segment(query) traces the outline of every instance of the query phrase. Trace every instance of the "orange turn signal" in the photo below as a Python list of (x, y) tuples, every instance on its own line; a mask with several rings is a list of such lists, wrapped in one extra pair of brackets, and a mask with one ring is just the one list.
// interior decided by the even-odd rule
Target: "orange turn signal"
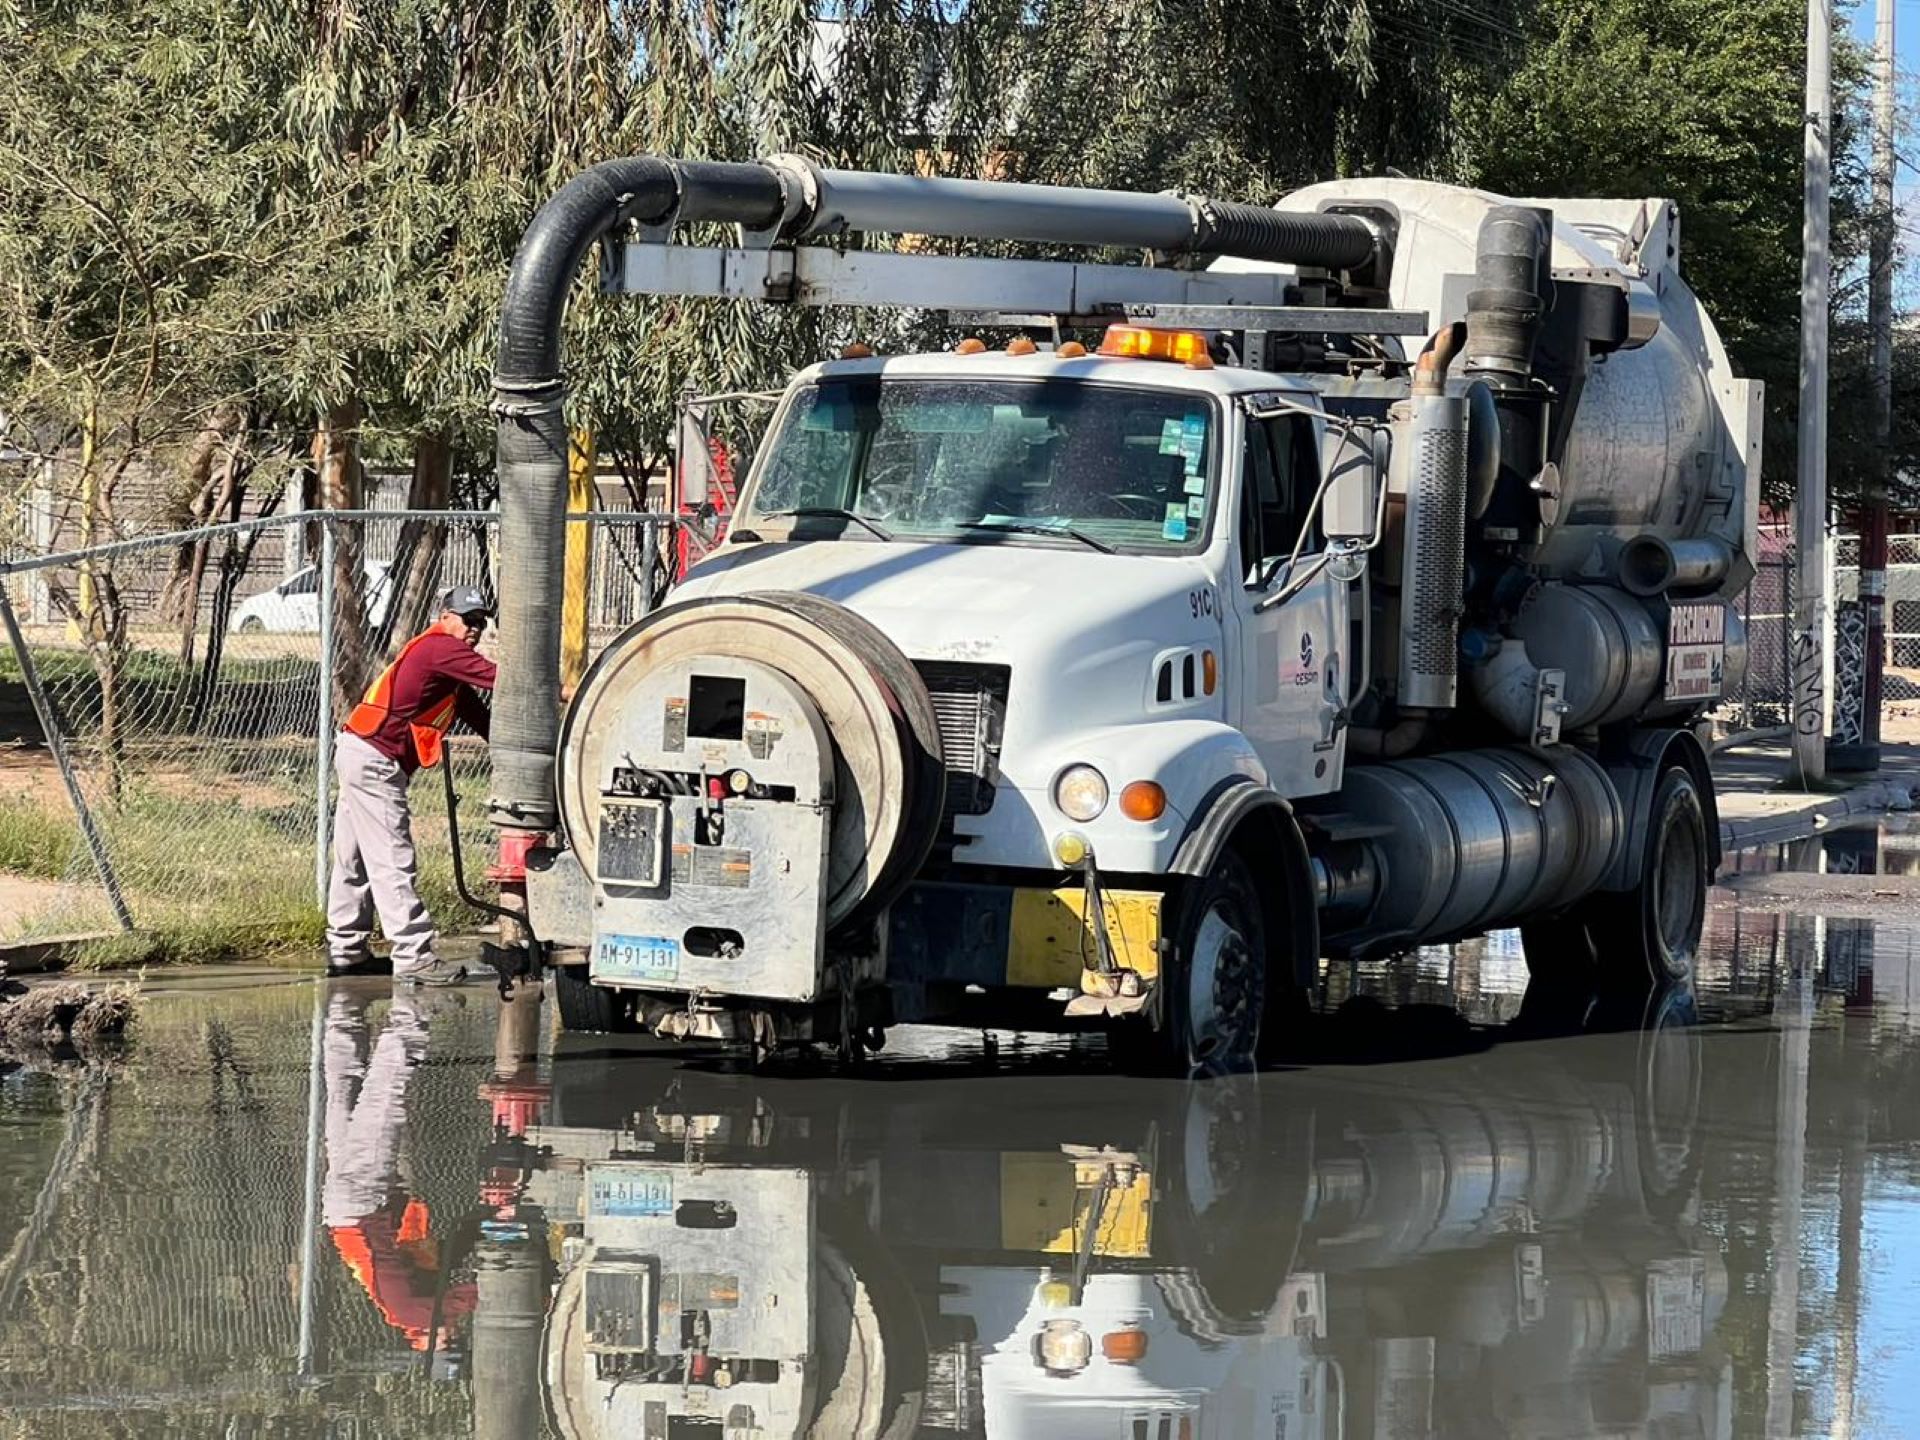
[(1136, 1328), (1127, 1328), (1104, 1334), (1101, 1338), (1101, 1352), (1109, 1362), (1121, 1364), (1135, 1364), (1145, 1357), (1148, 1349), (1148, 1336), (1143, 1330)]
[(1206, 336), (1200, 331), (1159, 329), (1126, 324), (1108, 326), (1098, 351), (1103, 356), (1144, 358), (1184, 362), (1197, 368), (1211, 368), (1212, 364)]
[(984, 341), (977, 337), (969, 336), (961, 340), (955, 347), (955, 353), (961, 355), (974, 355), (984, 353), (987, 348)]
[(1156, 820), (1164, 814), (1166, 807), (1166, 796), (1163, 788), (1153, 781), (1134, 781), (1125, 786), (1120, 794), (1120, 811), (1129, 819), (1144, 822)]
[(1202, 654), (1202, 668), (1203, 694), (1211, 695), (1216, 691), (1218, 680), (1218, 665), (1217, 658), (1212, 650), (1204, 650)]

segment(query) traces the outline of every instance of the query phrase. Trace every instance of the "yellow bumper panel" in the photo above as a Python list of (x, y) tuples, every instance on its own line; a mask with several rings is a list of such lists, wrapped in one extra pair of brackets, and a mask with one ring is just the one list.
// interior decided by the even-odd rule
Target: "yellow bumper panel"
[[(1098, 952), (1092, 926), (1086, 916), (1086, 893), (1082, 885), (1055, 890), (1022, 889), (1014, 891), (1008, 936), (1006, 983), (1012, 986), (1051, 988), (1065, 986), (1078, 989), (1082, 970), (1097, 966)], [(1137, 971), (1145, 980), (1157, 977), (1163, 896), (1157, 892), (1102, 889), (1101, 893), (1113, 956), (1120, 967)]]
[(1061, 1153), (1006, 1152), (1001, 1157), (1001, 1242), (1007, 1250), (1029, 1253), (1077, 1254), (1084, 1244), (1089, 1220), (1095, 1220), (1092, 1254), (1110, 1258), (1136, 1259), (1149, 1257), (1152, 1179), (1144, 1167), (1132, 1166), (1120, 1184), (1110, 1187), (1096, 1219), (1092, 1205), (1110, 1165), (1099, 1158), (1072, 1157)]

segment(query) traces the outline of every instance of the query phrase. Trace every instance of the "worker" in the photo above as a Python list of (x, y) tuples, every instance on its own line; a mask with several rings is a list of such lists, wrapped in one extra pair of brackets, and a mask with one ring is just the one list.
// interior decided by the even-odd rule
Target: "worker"
[[(446, 592), (434, 626), (408, 642), (372, 684), (348, 718), (336, 745), (337, 801), (327, 923), (329, 973), (339, 975), (392, 973), (397, 981), (444, 986), (465, 980), (467, 967), (437, 958), (433, 922), (418, 893), (407, 795), (413, 772), (440, 762), (446, 732), (456, 718), (485, 737), (490, 713), (479, 693), (494, 688), (497, 667), (475, 651), (491, 613), (479, 589), (459, 585)], [(375, 909), (392, 950), (389, 962), (376, 961), (368, 948)]]
[(449, 1370), (458, 1325), (474, 1310), (478, 1292), (474, 1282), (449, 1283), (455, 1257), (445, 1254), (429, 1208), (403, 1176), (401, 1152), (408, 1121), (408, 1091), (428, 1052), (427, 1004), (459, 1004), (459, 997), (396, 996), (369, 1051), (368, 1009), (372, 996), (336, 986), (328, 998), (324, 1042), (326, 1161), (321, 1216), (336, 1250), (387, 1326), (404, 1338), (410, 1350), (433, 1355), (437, 1374)]

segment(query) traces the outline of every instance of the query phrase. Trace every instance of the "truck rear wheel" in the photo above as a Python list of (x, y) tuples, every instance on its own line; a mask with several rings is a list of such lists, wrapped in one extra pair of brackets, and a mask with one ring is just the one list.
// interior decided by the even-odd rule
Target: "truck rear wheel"
[(1639, 882), (1630, 892), (1591, 895), (1561, 915), (1523, 924), (1521, 934), (1530, 973), (1537, 983), (1589, 983), (1605, 991), (1640, 993), (1692, 982), (1711, 878), (1705, 812), (1697, 782), (1689, 770), (1676, 764), (1661, 772), (1651, 804)]
[(609, 988), (594, 985), (589, 978), (586, 965), (553, 967), (550, 971), (553, 994), (562, 1029), (573, 1033), (615, 1033), (637, 1029), (621, 996)]

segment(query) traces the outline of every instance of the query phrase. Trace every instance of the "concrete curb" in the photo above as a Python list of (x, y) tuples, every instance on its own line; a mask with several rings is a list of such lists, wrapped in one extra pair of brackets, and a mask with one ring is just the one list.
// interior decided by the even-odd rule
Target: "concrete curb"
[(1734, 850), (1795, 841), (1812, 835), (1850, 818), (1895, 808), (1905, 810), (1914, 804), (1915, 780), (1906, 777), (1873, 781), (1814, 804), (1783, 813), (1721, 822), (1722, 850)]
[(0, 941), (0, 968), (15, 975), (49, 973), (65, 969), (73, 952), (86, 942), (104, 939), (121, 932), (116, 931)]

